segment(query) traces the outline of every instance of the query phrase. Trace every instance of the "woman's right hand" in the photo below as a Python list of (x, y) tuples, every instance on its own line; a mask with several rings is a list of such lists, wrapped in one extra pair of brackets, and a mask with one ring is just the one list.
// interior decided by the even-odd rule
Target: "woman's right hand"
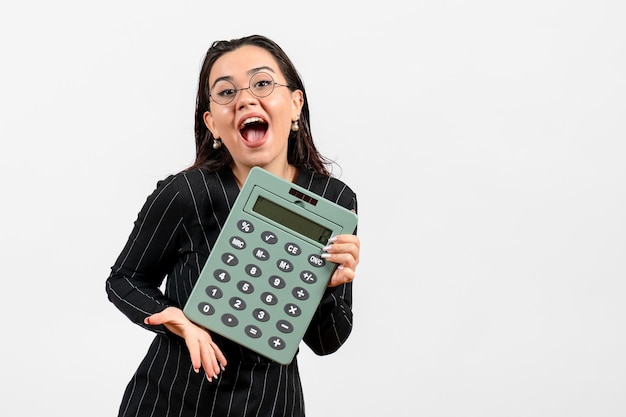
[(150, 325), (164, 325), (168, 330), (184, 339), (190, 353), (191, 362), (196, 374), (201, 366), (204, 370), (207, 378), (210, 382), (219, 375), (221, 371), (225, 368), (227, 362), (225, 357), (217, 345), (214, 343), (210, 334), (207, 330), (190, 321), (183, 313), (181, 309), (174, 307), (169, 307), (159, 313), (153, 314), (145, 319), (144, 323)]

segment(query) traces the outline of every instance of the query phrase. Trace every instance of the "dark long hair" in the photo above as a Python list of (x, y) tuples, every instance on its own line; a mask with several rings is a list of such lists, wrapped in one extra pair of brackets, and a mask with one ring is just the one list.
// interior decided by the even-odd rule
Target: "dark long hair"
[(273, 55), (286, 79), (287, 84), (291, 91), (299, 89), (303, 94), (304, 103), (298, 120), (299, 130), (290, 132), (288, 146), (288, 162), (297, 168), (304, 168), (326, 175), (330, 175), (329, 167), (333, 162), (319, 153), (313, 141), (310, 125), (310, 119), (307, 95), (302, 81), (292, 62), (280, 46), (266, 37), (259, 35), (252, 35), (237, 39), (216, 41), (211, 46), (207, 52), (200, 72), (195, 113), (195, 128), (196, 158), (194, 163), (189, 169), (200, 167), (213, 171), (229, 166), (232, 162), (232, 157), (227, 149), (223, 146), (213, 150), (214, 137), (204, 123), (203, 114), (209, 110), (209, 89), (208, 80), (210, 72), (216, 60), (226, 53), (233, 51), (245, 45), (251, 45), (263, 48)]

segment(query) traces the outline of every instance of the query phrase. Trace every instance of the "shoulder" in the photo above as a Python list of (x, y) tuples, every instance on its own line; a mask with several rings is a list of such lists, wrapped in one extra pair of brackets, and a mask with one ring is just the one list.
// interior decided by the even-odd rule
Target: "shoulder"
[(216, 209), (224, 209), (228, 212), (238, 193), (238, 188), (234, 180), (230, 171), (225, 169), (217, 171), (208, 171), (202, 168), (195, 168), (197, 169), (185, 170), (171, 175), (159, 182), (158, 187), (171, 186), (172, 190), (176, 190), (178, 199), (183, 209), (186, 207), (193, 207), (194, 211), (211, 208), (211, 210)]
[(185, 195), (220, 194), (225, 195), (229, 195), (232, 191), (233, 186), (231, 176), (228, 175), (228, 171), (224, 170), (211, 172), (201, 168), (185, 170), (168, 176), (157, 183), (157, 189), (167, 187), (174, 187), (179, 192)]

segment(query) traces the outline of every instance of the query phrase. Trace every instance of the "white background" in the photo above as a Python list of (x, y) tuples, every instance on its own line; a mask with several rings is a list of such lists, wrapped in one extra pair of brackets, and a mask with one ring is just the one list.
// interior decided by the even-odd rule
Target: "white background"
[(305, 347), (299, 355), (309, 416), (513, 417), (518, 416), (624, 416), (626, 384), (626, 251), (626, 3), (620, 0), (430, 1), (339, 2), (110, 1), (6, 1), (0, 8), (0, 166), (2, 182), (1, 235), (2, 416), (114, 416), (126, 385), (153, 336), (131, 323), (107, 301), (103, 284), (131, 229), (136, 214), (158, 180), (189, 165), (193, 159), (193, 115), (197, 78), (202, 59), (211, 41), (260, 33), (277, 41), (292, 58), (304, 80), (311, 106), (313, 133), (321, 150), (342, 165), (341, 176), (359, 195), (362, 259), (355, 287), (355, 328), (347, 344), (333, 356), (316, 357)]

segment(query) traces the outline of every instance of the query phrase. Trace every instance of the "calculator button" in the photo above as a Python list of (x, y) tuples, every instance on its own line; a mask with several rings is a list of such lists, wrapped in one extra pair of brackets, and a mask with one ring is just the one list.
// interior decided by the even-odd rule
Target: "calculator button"
[(317, 278), (315, 274), (313, 272), (309, 271), (303, 271), (300, 273), (300, 277), (302, 281), (308, 284), (313, 284), (317, 282)]
[(292, 290), (292, 295), (299, 300), (306, 300), (309, 298), (309, 294), (307, 290), (301, 287), (297, 287)]
[(246, 242), (241, 238), (236, 236), (232, 236), (230, 240), (230, 244), (233, 248), (238, 249), (244, 249), (246, 246)]
[(285, 348), (285, 343), (282, 338), (277, 337), (273, 337), (268, 340), (269, 345), (274, 349), (279, 350), (281, 350)]
[(222, 269), (218, 269), (214, 271), (214, 276), (218, 281), (222, 282), (226, 282), (230, 281), (230, 274), (226, 271)]
[(310, 254), (308, 260), (309, 264), (315, 267), (321, 267), (325, 266), (326, 263), (324, 259), (319, 255), (315, 254)]
[(238, 264), (238, 259), (234, 254), (230, 253), (226, 253), (222, 254), (221, 258), (224, 263), (231, 266), (234, 266)]
[(254, 288), (252, 284), (246, 281), (240, 281), (239, 283), (238, 281), (237, 287), (240, 291), (246, 294), (250, 294), (250, 293), (254, 292)]
[(252, 277), (257, 277), (261, 276), (262, 272), (261, 269), (257, 266), (253, 264), (250, 264), (246, 266), (245, 270), (248, 275)]
[(205, 291), (208, 296), (214, 299), (220, 299), (223, 295), (223, 294), (222, 290), (218, 287), (211, 285), (206, 288)]
[(246, 306), (246, 304), (244, 300), (238, 297), (232, 297), (229, 301), (230, 306), (235, 309), (238, 310), (245, 310)]
[(253, 315), (257, 320), (262, 322), (266, 322), (270, 319), (270, 315), (267, 311), (260, 308), (258, 308), (253, 311)]
[(291, 333), (294, 329), (292, 324), (286, 320), (279, 320), (276, 324), (277, 329), (280, 331), (284, 333)]
[(284, 248), (286, 252), (290, 254), (291, 255), (297, 256), (300, 255), (301, 251), (301, 248), (296, 244), (291, 242), (286, 244), (285, 244)]
[(277, 237), (274, 233), (267, 231), (266, 231), (261, 234), (261, 237), (264, 243), (269, 244), (274, 244), (278, 241)]
[(278, 276), (274, 275), (270, 277), (268, 281), (271, 286), (278, 289), (281, 289), (285, 287), (285, 280)]
[(277, 297), (273, 294), (269, 292), (263, 292), (265, 293), (261, 294), (261, 300), (266, 304), (271, 305), (275, 305), (278, 301)]
[(282, 259), (278, 261), (277, 262), (276, 266), (277, 264), (278, 269), (282, 271), (283, 272), (291, 272), (293, 269), (293, 264), (287, 260), (283, 259)]
[(258, 338), (262, 336), (262, 331), (257, 327), (253, 325), (247, 325), (245, 329), (245, 333), (249, 336), (253, 338)]
[(206, 302), (202, 302), (198, 304), (198, 308), (201, 313), (205, 315), (211, 315), (215, 313), (215, 308), (210, 304)]
[(237, 226), (239, 230), (245, 233), (251, 233), (254, 231), (254, 227), (252, 223), (248, 221), (244, 220), (240, 220), (239, 222), (238, 220)]
[(234, 327), (238, 325), (239, 324), (238, 320), (234, 315), (227, 313), (222, 315), (221, 319), (222, 323), (229, 327)]
[(270, 257), (269, 252), (262, 248), (256, 248), (254, 251), (254, 257), (259, 260), (264, 261), (268, 260)]
[(295, 304), (291, 303), (290, 303), (286, 305), (285, 306), (284, 310), (289, 316), (296, 317), (297, 317), (301, 315), (301, 311), (300, 307)]

